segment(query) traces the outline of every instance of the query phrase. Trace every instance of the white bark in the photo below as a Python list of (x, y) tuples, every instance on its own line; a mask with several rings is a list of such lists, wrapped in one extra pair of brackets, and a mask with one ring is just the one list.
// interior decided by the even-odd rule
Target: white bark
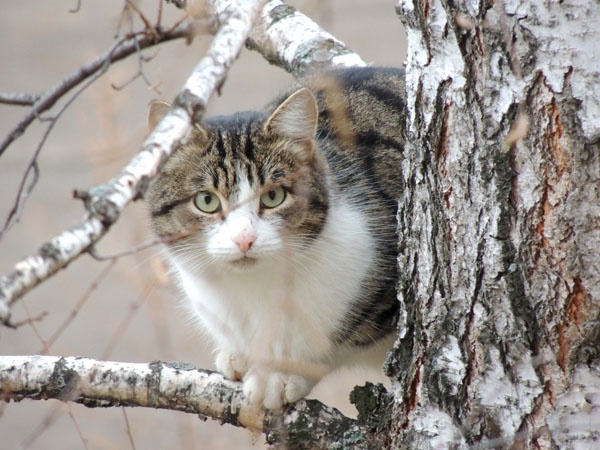
[(256, 431), (262, 431), (265, 412), (248, 404), (238, 383), (227, 380), (220, 374), (197, 369), (192, 366), (182, 364), (155, 362), (149, 364), (103, 361), (78, 357), (38, 356), (1, 356), (0, 361), (0, 395), (4, 400), (43, 399), (52, 398), (80, 403), (90, 407), (125, 406), (137, 406), (170, 409), (199, 414)]
[(104, 361), (78, 357), (36, 356), (0, 356), (0, 399), (11, 401), (55, 399), (80, 403), (88, 407), (109, 407), (114, 406), (147, 407), (180, 411), (199, 415), (266, 434), (268, 442), (279, 445), (283, 444), (293, 448), (328, 448), (334, 443), (356, 449), (363, 448), (368, 432), (355, 421), (345, 417), (338, 411), (313, 400), (302, 401), (280, 413), (270, 413), (261, 408), (249, 404), (244, 396), (240, 383), (227, 380), (219, 373), (197, 369), (189, 364), (154, 362), (147, 364)]
[(322, 67), (349, 66), (365, 66), (365, 62), (342, 42), (321, 28), (313, 21), (290, 6), (286, 5), (278, 0), (273, 0), (266, 4), (259, 19), (250, 36), (248, 43), (249, 48), (259, 51), (269, 62), (285, 69), (296, 77), (300, 77), (311, 70)]
[(400, 204), (400, 298), (407, 311), (407, 324), (388, 367), (398, 393), (390, 424), (397, 427), (390, 445), (405, 448), (435, 448), (444, 441), (448, 447), (589, 448), (599, 440), (600, 403), (594, 394), (600, 384), (598, 333), (600, 305), (600, 192), (600, 155), (598, 114), (600, 102), (600, 59), (598, 55), (600, 3), (584, 2), (460, 2), (452, 7), (438, 0), (425, 3), (407, 0), (397, 2), (408, 34), (406, 159), (403, 175), (406, 185)]

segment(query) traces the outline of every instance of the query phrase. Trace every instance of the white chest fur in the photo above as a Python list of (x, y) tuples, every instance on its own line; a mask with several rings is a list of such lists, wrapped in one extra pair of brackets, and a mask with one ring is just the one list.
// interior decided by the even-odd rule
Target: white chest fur
[(336, 364), (336, 350), (330, 340), (333, 332), (341, 324), (357, 294), (375, 256), (366, 220), (361, 212), (347, 204), (340, 202), (330, 208), (327, 222), (318, 239), (304, 248), (283, 245), (277, 254), (258, 262), (256, 266), (246, 271), (228, 271), (208, 266), (201, 271), (192, 271), (195, 261), (172, 254), (170, 259), (194, 313), (219, 349), (244, 355), (250, 362), (276, 364), (290, 361), (295, 364), (309, 363), (324, 364), (331, 370)]

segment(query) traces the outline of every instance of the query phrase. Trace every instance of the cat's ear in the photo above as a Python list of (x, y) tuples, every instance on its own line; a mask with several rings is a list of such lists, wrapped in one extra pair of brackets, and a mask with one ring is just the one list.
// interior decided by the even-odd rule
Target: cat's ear
[(318, 116), (318, 110), (316, 100), (310, 89), (302, 88), (290, 95), (273, 113), (265, 123), (265, 130), (272, 131), (297, 141), (306, 141), (313, 140), (316, 132)]
[(155, 128), (158, 123), (163, 119), (170, 109), (171, 105), (167, 102), (160, 100), (153, 100), (150, 105), (148, 111), (147, 121), (150, 132)]

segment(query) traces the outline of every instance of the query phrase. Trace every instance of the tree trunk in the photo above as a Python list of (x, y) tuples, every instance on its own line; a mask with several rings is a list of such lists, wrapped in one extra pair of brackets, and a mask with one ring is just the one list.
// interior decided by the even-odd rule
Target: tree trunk
[(395, 397), (382, 438), (390, 448), (591, 448), (600, 438), (600, 357), (599, 353), (600, 255), (600, 49), (600, 3), (594, 1), (534, 2), (413, 2), (405, 0), (396, 5), (408, 32), (406, 159), (402, 175), (405, 185), (399, 208), (400, 266), (399, 299), (402, 305), (399, 339), (385, 366), (394, 383)]

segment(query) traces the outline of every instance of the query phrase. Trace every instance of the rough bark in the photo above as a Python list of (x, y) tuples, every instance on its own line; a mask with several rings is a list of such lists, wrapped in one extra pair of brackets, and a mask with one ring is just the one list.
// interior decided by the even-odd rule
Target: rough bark
[(598, 387), (600, 383), (599, 355), (600, 257), (600, 156), (598, 111), (600, 103), (599, 6), (598, 2), (453, 2), (405, 0), (396, 5), (408, 32), (406, 163), (402, 175), (406, 186), (399, 205), (400, 271), (399, 296), (404, 313), (398, 342), (386, 365), (397, 393), (388, 425), (391, 433), (380, 436), (389, 448), (592, 448), (600, 437)]
[[(80, 403), (90, 408), (123, 406), (167, 409), (196, 414), (203, 418), (210, 418), (229, 424), (246, 428), (252, 431), (264, 432), (269, 443), (296, 449), (310, 449), (329, 448), (333, 444), (355, 449), (367, 448), (370, 427), (344, 416), (338, 411), (314, 400), (301, 401), (281, 413), (271, 413), (249, 404), (243, 394), (240, 383), (228, 380), (219, 373), (198, 369), (190, 364), (154, 362), (148, 364), (111, 362), (78, 357), (36, 356), (5, 356), (0, 359), (0, 400), (11, 401), (56, 399)], [(377, 395), (378, 389), (372, 386), (356, 395), (367, 403), (370, 395)]]
[(341, 66), (365, 66), (365, 62), (342, 42), (321, 28), (313, 21), (290, 6), (278, 0), (273, 0), (266, 3), (262, 13), (251, 33), (247, 44), (249, 48), (260, 52), (266, 60), (273, 64), (283, 68), (296, 77), (300, 77), (308, 72), (319, 68)]

